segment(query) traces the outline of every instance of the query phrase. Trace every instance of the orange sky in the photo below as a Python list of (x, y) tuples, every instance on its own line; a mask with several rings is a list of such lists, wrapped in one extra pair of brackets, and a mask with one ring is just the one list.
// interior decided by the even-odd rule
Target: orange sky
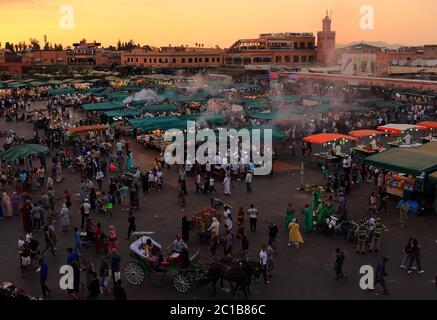
[[(437, 20), (435, 16), (437, 9), (437, 0), (250, 0), (0, 0), (0, 42), (26, 40), (33, 36), (41, 41), (46, 33), (50, 42), (61, 42), (66, 46), (83, 38), (100, 41), (105, 45), (115, 44), (118, 39), (126, 41), (132, 39), (140, 43), (158, 46), (203, 43), (207, 46), (216, 46), (227, 47), (239, 38), (255, 38), (259, 33), (276, 32), (316, 32), (321, 29), (321, 21), (327, 8), (333, 11), (333, 27), (337, 32), (337, 43), (346, 43), (354, 41), (383, 41), (389, 43), (399, 43), (408, 45), (437, 43)], [(375, 30), (360, 30), (360, 7), (366, 4), (373, 5), (375, 12)], [(59, 27), (60, 7), (67, 4), (74, 8), (74, 30), (63, 30)]]

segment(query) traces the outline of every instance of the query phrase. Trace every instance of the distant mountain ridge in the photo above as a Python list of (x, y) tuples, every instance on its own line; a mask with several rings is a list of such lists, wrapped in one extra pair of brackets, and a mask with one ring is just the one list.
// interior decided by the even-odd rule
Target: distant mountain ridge
[(402, 47), (408, 46), (409, 45), (397, 44), (389, 44), (384, 42), (378, 41), (355, 41), (357, 42), (353, 42), (346, 44), (336, 44), (336, 48), (342, 48), (358, 44), (363, 43), (379, 47), (387, 48), (391, 50), (396, 50)]

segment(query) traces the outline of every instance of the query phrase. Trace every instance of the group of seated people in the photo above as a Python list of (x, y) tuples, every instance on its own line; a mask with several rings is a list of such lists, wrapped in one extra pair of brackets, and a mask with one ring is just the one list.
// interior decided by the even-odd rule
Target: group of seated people
[(189, 265), (189, 256), (188, 247), (178, 234), (176, 239), (173, 243), (169, 248), (169, 254), (168, 261), (164, 260), (164, 257), (160, 247), (154, 245), (150, 238), (146, 240), (146, 242), (141, 244), (139, 249), (139, 253), (149, 261), (152, 265), (155, 271), (164, 271), (164, 267), (170, 263), (168, 262), (173, 262), (178, 263), (182, 267)]

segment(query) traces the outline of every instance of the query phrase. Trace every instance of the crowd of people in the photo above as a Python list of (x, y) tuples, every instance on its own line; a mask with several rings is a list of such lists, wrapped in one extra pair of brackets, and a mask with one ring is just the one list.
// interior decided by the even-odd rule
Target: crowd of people
[[(224, 257), (251, 259), (249, 241), (260, 233), (258, 219), (270, 219), (256, 208), (253, 183), (255, 164), (249, 161), (237, 164), (205, 165), (197, 164), (170, 168), (167, 164), (165, 152), (161, 152), (150, 168), (140, 168), (136, 163), (130, 141), (112, 129), (98, 133), (92, 132), (79, 142), (69, 144), (64, 138), (63, 130), (50, 130), (49, 122), (57, 117), (63, 122), (72, 122), (68, 106), (89, 102), (89, 95), (75, 94), (46, 98), (39, 96), (11, 96), (0, 99), (2, 113), (10, 115), (18, 122), (20, 113), (30, 110), (36, 101), (43, 102), (47, 107), (47, 113), (33, 123), (33, 141), (50, 147), (50, 159), (43, 155), (11, 163), (2, 162), (0, 218), (12, 219), (21, 216), (23, 229), (18, 241), (21, 271), (24, 278), (35, 272), (40, 272), (39, 280), (43, 297), (50, 295), (53, 290), (47, 286), (47, 280), (54, 271), (45, 258), (48, 254), (57, 255), (66, 249), (68, 257), (66, 263), (74, 269), (74, 288), (68, 291), (73, 299), (85, 298), (96, 299), (102, 294), (112, 295), (117, 299), (127, 299), (122, 285), (119, 234), (129, 240), (137, 230), (137, 216), (144, 210), (142, 206), (153, 193), (166, 192), (166, 176), (176, 169), (178, 178), (175, 196), (181, 209), (188, 205), (190, 182), (195, 192), (211, 200), (211, 205), (223, 210), (221, 222), (216, 217), (208, 228), (208, 248), (213, 259), (218, 255), (218, 250), (222, 245)], [(292, 202), (287, 205), (283, 230), (288, 234), (288, 246), (296, 250), (304, 248), (304, 236), (309, 233), (329, 231), (329, 220), (334, 216), (347, 221), (350, 194), (365, 184), (374, 184), (379, 190), (369, 196), (368, 215), (351, 230), (351, 236), (357, 243), (356, 252), (360, 254), (380, 251), (385, 227), (382, 223), (382, 214), (387, 214), (387, 194), (384, 186), (389, 173), (355, 162), (349, 156), (336, 170), (323, 172), (325, 186), (312, 189), (312, 201), (296, 212)], [(373, 127), (390, 122), (414, 122), (435, 117), (437, 111), (430, 101), (422, 99), (409, 100), (406, 107), (393, 110), (364, 113), (353, 112), (325, 113), (314, 119), (288, 129), (288, 141), (292, 147), (308, 134), (323, 132), (346, 133), (350, 130)], [(274, 221), (270, 221), (264, 242), (255, 258), (259, 263), (265, 284), (273, 282), (274, 257), (277, 251), (277, 236), (281, 231)], [(220, 194), (229, 199), (236, 185), (242, 185), (253, 203), (247, 208), (239, 207), (234, 220), (233, 207), (216, 199)], [(181, 230), (171, 248), (186, 258), (190, 249), (189, 233), (190, 223), (188, 215), (184, 213), (181, 218)], [(405, 258), (401, 265), (411, 273), (417, 263), (418, 272), (422, 273), (419, 243), (411, 238), (405, 249)], [(342, 271), (346, 255), (342, 250), (336, 249), (332, 265), (338, 280), (345, 278)], [(151, 254), (150, 244), (141, 248), (143, 255), (151, 260), (156, 271), (161, 270), (163, 257)], [(377, 268), (377, 280), (388, 294), (385, 282), (387, 259), (383, 258)], [(6, 137), (5, 149), (24, 141), (11, 130), (3, 133)], [(126, 212), (125, 232), (118, 232), (122, 228), (111, 223), (115, 216)], [(61, 189), (70, 174), (81, 176), (79, 186), (69, 184), (66, 190)], [(71, 237), (71, 246), (58, 249), (59, 237)], [(97, 120), (93, 117), (79, 120), (78, 125), (94, 124)], [(400, 208), (401, 227), (406, 227), (406, 209)], [(310, 146), (302, 144), (303, 158), (311, 153)], [(77, 212), (80, 216), (80, 223), (72, 218)], [(405, 100), (404, 96), (395, 96), (396, 100)], [(98, 267), (91, 261), (98, 257)], [(83, 295), (81, 287), (87, 288), (87, 294)], [(89, 247), (95, 255), (91, 260)], [(42, 237), (44, 241), (41, 245), (37, 239)]]

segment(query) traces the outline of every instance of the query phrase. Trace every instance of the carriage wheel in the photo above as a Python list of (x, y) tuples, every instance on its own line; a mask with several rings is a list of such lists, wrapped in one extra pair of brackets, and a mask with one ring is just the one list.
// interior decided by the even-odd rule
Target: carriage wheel
[(180, 273), (176, 275), (173, 280), (173, 284), (176, 290), (181, 293), (185, 293), (189, 291), (191, 287), (191, 282), (189, 278), (186, 274), (184, 274)]
[(134, 262), (131, 262), (127, 263), (124, 269), (124, 273), (125, 277), (130, 284), (135, 285), (139, 285), (143, 282), (145, 277), (145, 273), (142, 267), (138, 264)]

